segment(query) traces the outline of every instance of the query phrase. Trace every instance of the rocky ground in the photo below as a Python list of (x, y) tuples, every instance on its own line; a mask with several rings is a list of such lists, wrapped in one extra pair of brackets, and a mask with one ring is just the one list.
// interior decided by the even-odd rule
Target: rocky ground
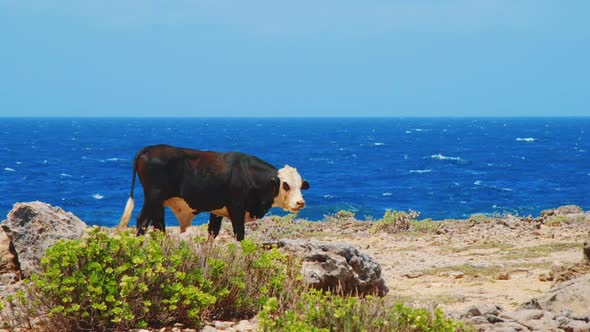
[[(573, 205), (544, 211), (538, 218), (509, 216), (494, 217), (474, 216), (469, 219), (434, 222), (412, 222), (414, 215), (397, 216), (381, 227), (377, 227), (380, 221), (358, 221), (349, 213), (337, 214), (320, 223), (287, 218), (267, 218), (247, 225), (246, 235), (261, 243), (275, 243), (284, 238), (332, 244), (339, 243), (349, 244), (372, 257), (381, 267), (381, 276), (389, 290), (385, 298), (421, 306), (440, 306), (449, 314), (472, 324), (481, 331), (590, 331), (590, 265), (583, 255), (584, 241), (588, 238), (590, 229), (590, 214)], [(242, 322), (212, 322), (204, 330), (246, 331), (256, 329), (256, 319)], [(230, 224), (224, 222), (222, 232), (216, 241), (233, 241)], [(206, 236), (206, 227), (191, 227), (182, 237)], [(174, 236), (178, 236), (175, 227), (167, 231)], [(3, 261), (0, 252), (0, 269)]]
[[(425, 307), (441, 306), (448, 314), (472, 324), (480, 331), (590, 331), (590, 264), (585, 258), (583, 252), (584, 241), (590, 236), (590, 214), (575, 206), (565, 206), (557, 209), (546, 210), (538, 217), (517, 217), (509, 215), (493, 217), (477, 215), (465, 220), (448, 220), (435, 222), (413, 223), (402, 219), (399, 226), (377, 228), (374, 221), (359, 221), (349, 214), (333, 216), (321, 223), (311, 223), (301, 220), (294, 220), (288, 223), (282, 220), (268, 218), (248, 225), (247, 235), (263, 242), (285, 237), (332, 243), (350, 244), (373, 257), (381, 265), (382, 275), (389, 292), (386, 298)], [(566, 285), (571, 297), (559, 296), (558, 300), (549, 301), (552, 291)], [(231, 241), (230, 224), (224, 224), (224, 231), (219, 241)], [(204, 235), (204, 228), (193, 228), (194, 234)], [(566, 283), (573, 278), (577, 281), (572, 289)], [(572, 303), (573, 307), (566, 308), (559, 301)], [(538, 306), (536, 299), (546, 302)]]
[(381, 265), (384, 278), (390, 290), (389, 295), (404, 301), (422, 305), (437, 304), (449, 311), (461, 309), (479, 303), (492, 303), (500, 305), (507, 309), (515, 309), (521, 304), (545, 292), (553, 285), (555, 272), (562, 271), (564, 267), (582, 261), (582, 244), (590, 230), (590, 215), (583, 215), (584, 219), (579, 221), (572, 220), (561, 224), (549, 225), (519, 219), (514, 217), (492, 218), (475, 218), (467, 220), (448, 222), (434, 233), (402, 232), (393, 234), (382, 232), (377, 233), (340, 231), (338, 227), (325, 229), (320, 240), (331, 242), (346, 242), (354, 245), (373, 256)]

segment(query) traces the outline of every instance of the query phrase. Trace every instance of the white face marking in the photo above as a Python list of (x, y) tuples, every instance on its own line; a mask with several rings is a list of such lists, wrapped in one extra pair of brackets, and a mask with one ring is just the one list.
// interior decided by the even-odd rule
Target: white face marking
[(163, 205), (169, 207), (175, 215), (179, 222), (180, 228), (181, 233), (186, 231), (187, 228), (192, 224), (192, 220), (195, 215), (195, 210), (190, 207), (185, 200), (179, 197), (173, 197), (163, 202)]
[[(273, 202), (273, 206), (280, 207), (289, 212), (297, 212), (304, 207), (305, 203), (301, 191), (303, 180), (295, 168), (286, 165), (278, 171), (278, 175), (280, 182), (279, 193)], [(284, 183), (288, 185), (288, 190), (286, 190)]]

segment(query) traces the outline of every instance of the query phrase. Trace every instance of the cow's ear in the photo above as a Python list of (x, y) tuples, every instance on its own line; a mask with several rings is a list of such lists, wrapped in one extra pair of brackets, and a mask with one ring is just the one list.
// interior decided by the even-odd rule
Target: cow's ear
[(310, 188), (310, 187), (309, 183), (305, 180), (303, 180), (301, 188), (302, 190), (306, 190)]

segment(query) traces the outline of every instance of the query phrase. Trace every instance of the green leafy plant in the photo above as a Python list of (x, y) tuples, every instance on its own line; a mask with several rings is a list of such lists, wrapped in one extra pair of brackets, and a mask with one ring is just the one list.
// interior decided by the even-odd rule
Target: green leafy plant
[(334, 214), (325, 216), (325, 220), (328, 222), (333, 222), (338, 223), (343, 222), (356, 221), (355, 214), (354, 212), (345, 210), (339, 210)]
[(322, 331), (413, 331), (467, 331), (463, 323), (455, 321), (444, 316), (443, 312), (438, 308), (433, 311), (417, 308), (413, 308), (400, 304), (387, 304), (384, 299), (369, 296), (364, 298), (352, 297), (342, 297), (326, 292), (315, 290), (304, 292), (293, 308), (281, 312), (278, 308), (278, 303), (276, 299), (270, 298), (259, 315), (260, 321), (260, 330), (265, 331)]
[(407, 212), (403, 211), (390, 210), (386, 210), (383, 217), (375, 222), (369, 229), (370, 233), (384, 232), (393, 233), (402, 231), (406, 231), (410, 229), (410, 223), (415, 221), (415, 220), (421, 213), (411, 210)]
[(193, 243), (175, 240), (158, 233), (138, 237), (125, 233), (118, 236), (110, 236), (94, 228), (84, 240), (60, 241), (48, 250), (41, 262), (42, 270), (40, 274), (32, 276), (23, 295), (11, 298), (3, 304), (4, 309), (0, 309), (0, 320), (20, 325), (12, 327), (27, 327), (26, 317), (38, 320), (37, 324), (49, 330), (105, 330), (163, 326), (178, 322), (194, 328), (200, 327), (202, 320), (214, 318), (225, 319), (253, 317), (270, 297), (287, 298), (291, 287), (297, 287), (296, 283), (285, 283), (286, 278), (297, 280), (298, 264), (275, 249), (263, 250), (250, 241), (220, 245), (198, 240)]

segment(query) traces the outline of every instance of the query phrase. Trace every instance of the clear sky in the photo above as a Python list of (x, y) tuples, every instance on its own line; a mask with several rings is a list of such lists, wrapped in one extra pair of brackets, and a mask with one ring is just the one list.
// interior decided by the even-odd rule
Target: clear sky
[(295, 1), (159, 0), (0, 0), (0, 116), (391, 116), (590, 116), (590, 0), (409, 0), (403, 1), (301, 0)]

